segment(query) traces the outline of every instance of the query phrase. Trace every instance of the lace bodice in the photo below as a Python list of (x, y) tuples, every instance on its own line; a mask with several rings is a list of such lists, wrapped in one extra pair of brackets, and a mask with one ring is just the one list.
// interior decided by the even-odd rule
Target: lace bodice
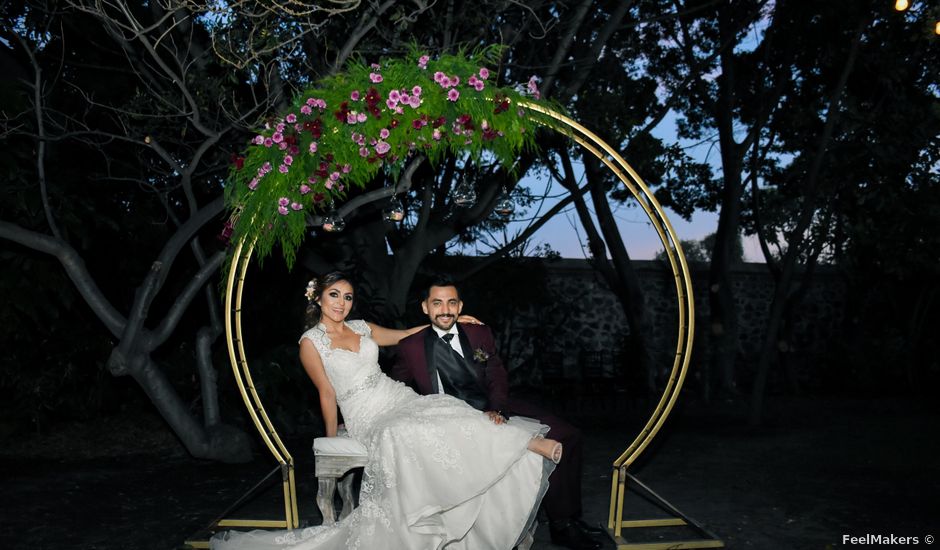
[(343, 414), (347, 428), (352, 436), (362, 440), (378, 416), (418, 396), (410, 388), (387, 377), (381, 370), (378, 363), (378, 346), (372, 338), (369, 326), (362, 319), (345, 322), (348, 328), (360, 335), (359, 352), (334, 347), (323, 325), (319, 324), (305, 332), (301, 337), (311, 340), (320, 355), (324, 368), (337, 396), (337, 402)]

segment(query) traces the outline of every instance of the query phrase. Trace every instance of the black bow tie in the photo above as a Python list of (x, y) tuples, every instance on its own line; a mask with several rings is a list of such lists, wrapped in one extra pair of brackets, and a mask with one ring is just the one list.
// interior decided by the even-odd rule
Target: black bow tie
[(449, 344), (454, 337), (455, 335), (452, 333), (446, 333), (441, 336), (443, 340)]

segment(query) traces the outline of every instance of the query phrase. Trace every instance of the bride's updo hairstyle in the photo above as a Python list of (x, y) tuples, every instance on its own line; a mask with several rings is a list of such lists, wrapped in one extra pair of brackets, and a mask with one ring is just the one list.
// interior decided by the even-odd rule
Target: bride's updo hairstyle
[(352, 281), (344, 272), (338, 271), (333, 271), (319, 277), (315, 277), (308, 282), (305, 293), (308, 303), (305, 313), (305, 328), (308, 329), (317, 325), (320, 319), (321, 311), (318, 301), (324, 289), (327, 288), (340, 281), (344, 281), (350, 284), (355, 290), (355, 286)]

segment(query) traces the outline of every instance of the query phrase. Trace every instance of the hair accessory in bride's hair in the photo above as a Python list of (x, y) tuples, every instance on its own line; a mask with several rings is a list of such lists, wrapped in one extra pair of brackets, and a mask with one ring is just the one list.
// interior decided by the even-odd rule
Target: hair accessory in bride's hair
[(309, 281), (306, 288), (305, 293), (308, 303), (314, 300), (316, 295), (317, 287), (317, 279), (315, 278)]

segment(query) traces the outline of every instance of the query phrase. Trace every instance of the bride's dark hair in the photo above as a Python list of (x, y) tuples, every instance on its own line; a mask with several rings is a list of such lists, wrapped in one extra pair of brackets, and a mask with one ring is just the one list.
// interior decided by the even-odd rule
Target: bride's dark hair
[(321, 310), (317, 300), (319, 300), (323, 290), (340, 281), (345, 281), (355, 288), (353, 281), (343, 271), (333, 271), (319, 277), (315, 277), (308, 282), (307, 288), (305, 294), (308, 301), (308, 305), (305, 312), (305, 328), (308, 329), (316, 326), (319, 322)]

